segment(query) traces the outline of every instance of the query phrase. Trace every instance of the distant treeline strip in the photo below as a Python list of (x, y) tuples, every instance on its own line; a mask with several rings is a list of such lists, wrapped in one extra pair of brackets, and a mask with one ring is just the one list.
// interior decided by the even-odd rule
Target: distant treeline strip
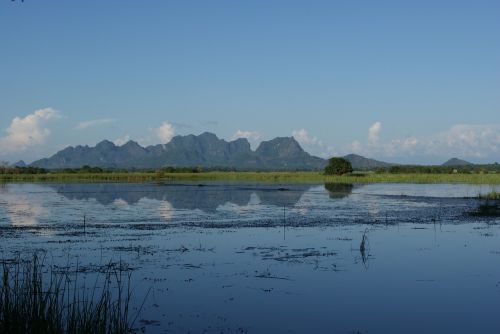
[(126, 173), (130, 172), (161, 173), (199, 173), (204, 171), (198, 167), (194, 168), (180, 167), (179, 168), (173, 167), (167, 167), (157, 170), (153, 169), (143, 170), (138, 170), (114, 169), (105, 169), (98, 167), (84, 166), (80, 168), (68, 168), (56, 170), (48, 170), (43, 168), (33, 167), (14, 167), (0, 167), (0, 174), (14, 174), (12, 175), (21, 174), (49, 174), (47, 173), (56, 174), (74, 174), (97, 173)]
[[(184, 173), (228, 172), (238, 172), (242, 173), (247, 172), (272, 172), (274, 171), (243, 170), (227, 167), (175, 167), (169, 166), (158, 169), (139, 169), (135, 170), (94, 167), (86, 165), (80, 168), (69, 168), (54, 170), (49, 170), (42, 168), (28, 166), (26, 167), (16, 167), (6, 166), (0, 167), (0, 174), (62, 174), (111, 173), (154, 173), (159, 174)], [(496, 163), (492, 164), (455, 166), (423, 165), (396, 165), (388, 167), (374, 169), (372, 172), (382, 174), (384, 173), (395, 174), (469, 174), (478, 173), (483, 174), (496, 173), (500, 173), (500, 164)], [(315, 171), (292, 171), (277, 171), (280, 172), (292, 172), (307, 173)], [(362, 172), (366, 173), (371, 172), (367, 170)]]
[(411, 165), (397, 165), (385, 168), (381, 168), (375, 169), (375, 172), (380, 173), (403, 174), (409, 174), (413, 173), (418, 174), (450, 174), (463, 173), (467, 174), (474, 173), (500, 173), (500, 164), (495, 163), (493, 164), (475, 165), (453, 166), (437, 166)]

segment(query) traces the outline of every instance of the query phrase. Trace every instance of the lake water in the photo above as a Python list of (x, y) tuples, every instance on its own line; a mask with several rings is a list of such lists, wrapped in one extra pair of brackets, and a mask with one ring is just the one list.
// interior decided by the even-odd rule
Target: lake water
[[(346, 185), (175, 183), (156, 184), (140, 183), (0, 184), (0, 258), (31, 257), (34, 252), (45, 252), (45, 264), (86, 268), (84, 275), (92, 275), (110, 261), (121, 261), (131, 271), (135, 306), (139, 306), (149, 291), (136, 325), (151, 333), (499, 333), (500, 327), (500, 217), (484, 210), (485, 205), (499, 205), (477, 199), (478, 194), (495, 190), (494, 186), (392, 184)], [(364, 235), (366, 239), (364, 252), (359, 249)]]

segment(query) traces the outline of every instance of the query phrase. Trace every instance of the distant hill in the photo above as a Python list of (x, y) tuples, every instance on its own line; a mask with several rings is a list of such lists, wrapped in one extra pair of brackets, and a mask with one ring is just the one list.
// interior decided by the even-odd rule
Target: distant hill
[(255, 151), (251, 150), (249, 142), (243, 138), (228, 142), (207, 131), (199, 135), (176, 136), (168, 143), (143, 147), (131, 140), (122, 146), (118, 146), (107, 140), (103, 140), (94, 147), (84, 146), (68, 147), (47, 158), (41, 159), (32, 163), (31, 166), (49, 169), (79, 168), (85, 165), (104, 168), (137, 169), (153, 169), (167, 166), (178, 167), (232, 168), (242, 170), (322, 170), (326, 164), (326, 160), (311, 155), (303, 150), (297, 141), (292, 137), (279, 137), (269, 141), (263, 141)]
[(456, 158), (452, 158), (442, 164), (442, 166), (451, 167), (452, 167), (471, 166), (475, 164), (472, 163), (461, 159)]
[(21, 160), (17, 161), (17, 162), (13, 164), (13, 166), (18, 167), (25, 167), (27, 166), (25, 162), (22, 160)]
[(350, 154), (345, 156), (344, 155), (344, 159), (348, 160), (351, 164), (354, 170), (370, 170), (380, 168), (384, 168), (389, 167), (395, 165), (390, 163), (380, 161), (373, 159), (368, 158), (358, 155), (354, 154)]

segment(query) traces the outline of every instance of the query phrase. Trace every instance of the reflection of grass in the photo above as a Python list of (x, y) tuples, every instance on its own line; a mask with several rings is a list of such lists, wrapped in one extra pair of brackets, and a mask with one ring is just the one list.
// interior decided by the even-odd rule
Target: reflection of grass
[(486, 194), (481, 194), (478, 196), (482, 199), (495, 200), (500, 200), (500, 192), (494, 191), (491, 192)]
[(497, 202), (497, 203), (490, 204), (492, 203), (487, 203), (479, 205), (477, 209), (472, 212), (472, 215), (476, 216), (491, 217), (500, 217), (500, 202)]
[(44, 267), (34, 255), (33, 260), (26, 263), (17, 262), (13, 264), (4, 263), (0, 286), (0, 333), (99, 333), (103, 334), (112, 333), (129, 333), (133, 330), (128, 315), (130, 298), (129, 283), (123, 284), (121, 271), (111, 269), (104, 273), (99, 287), (97, 287), (98, 281), (89, 294), (86, 289), (78, 287), (76, 277), (70, 276), (70, 272), (48, 274), (43, 271)]
[(478, 216), (493, 217), (500, 217), (500, 193), (495, 190), (488, 193), (479, 195), (479, 198), (486, 200), (480, 205), (479, 205), (477, 209), (472, 212), (472, 215)]
[(404, 174), (374, 173), (355, 173), (350, 175), (332, 176), (326, 176), (319, 172), (213, 172), (191, 173), (166, 173), (144, 172), (117, 172), (115, 173), (66, 173), (28, 174), (0, 174), (0, 181), (9, 182), (75, 182), (136, 182), (159, 181), (244, 181), (266, 182), (317, 183), (331, 182), (338, 183), (459, 183), (486, 184), (500, 184), (500, 174)]

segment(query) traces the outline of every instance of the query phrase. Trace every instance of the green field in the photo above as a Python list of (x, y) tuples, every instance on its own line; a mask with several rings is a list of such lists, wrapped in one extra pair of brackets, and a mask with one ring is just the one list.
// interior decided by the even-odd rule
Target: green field
[(0, 182), (149, 182), (154, 181), (158, 182), (167, 181), (230, 181), (308, 183), (321, 183), (325, 182), (344, 183), (459, 183), (482, 184), (500, 184), (500, 174), (421, 174), (357, 173), (339, 176), (327, 176), (319, 172), (218, 172), (184, 173), (126, 172), (106, 173), (57, 173), (35, 174), (0, 174)]

